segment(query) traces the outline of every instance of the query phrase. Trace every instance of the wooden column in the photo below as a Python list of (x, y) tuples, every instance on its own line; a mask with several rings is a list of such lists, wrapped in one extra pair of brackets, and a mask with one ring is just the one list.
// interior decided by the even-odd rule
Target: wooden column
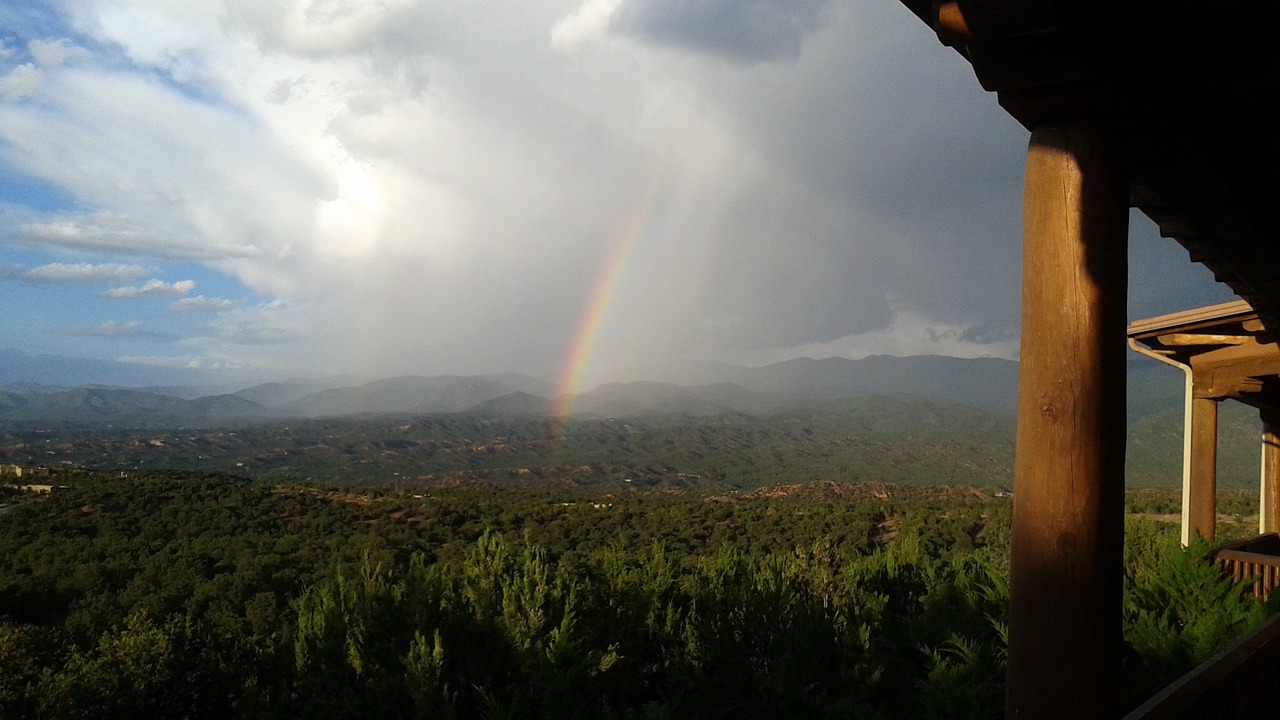
[(1032, 132), (1025, 177), (1022, 324), (1010, 593), (1007, 717), (1011, 718), (1081, 720), (1117, 717), (1119, 705), (1123, 523), (1128, 185), (1126, 172), (1102, 131), (1084, 122), (1041, 127)]
[(1259, 533), (1270, 533), (1280, 531), (1277, 522), (1277, 500), (1280, 495), (1280, 420), (1279, 413), (1265, 410), (1262, 414), (1263, 428), (1262, 435), (1259, 522)]
[(1197, 535), (1211, 542), (1216, 538), (1216, 470), (1217, 448), (1217, 419), (1218, 401), (1210, 398), (1196, 397), (1192, 401), (1190, 471), (1184, 491), (1184, 502), (1182, 510), (1182, 543), (1188, 545)]

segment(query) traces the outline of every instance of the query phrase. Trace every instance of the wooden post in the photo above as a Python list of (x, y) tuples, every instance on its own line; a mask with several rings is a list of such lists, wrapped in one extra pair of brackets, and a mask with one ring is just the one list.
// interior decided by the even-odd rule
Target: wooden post
[(1087, 123), (1065, 123), (1039, 127), (1032, 133), (1025, 178), (1022, 324), (1010, 593), (1007, 717), (1039, 720), (1112, 718), (1118, 715), (1120, 684), (1125, 408), (1125, 353), (1128, 175), (1103, 130)]
[(1189, 487), (1184, 490), (1184, 505), (1182, 509), (1182, 543), (1187, 546), (1197, 535), (1212, 543), (1216, 535), (1216, 470), (1217, 448), (1217, 419), (1218, 401), (1211, 398), (1195, 397), (1192, 402), (1191, 429), (1191, 443)]
[(1262, 438), (1259, 519), (1259, 534), (1278, 532), (1279, 528), (1277, 522), (1277, 500), (1280, 495), (1280, 418), (1275, 411), (1263, 411), (1262, 416), (1263, 425)]

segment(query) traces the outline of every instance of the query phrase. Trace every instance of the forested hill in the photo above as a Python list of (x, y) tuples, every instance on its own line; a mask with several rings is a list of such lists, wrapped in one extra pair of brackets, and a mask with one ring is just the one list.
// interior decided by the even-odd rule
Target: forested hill
[(535, 417), (502, 419), (467, 413), (424, 416), (377, 416), (294, 420), (218, 429), (127, 429), (95, 425), (51, 429), (45, 425), (0, 429), (0, 463), (99, 468), (169, 468), (231, 472), (280, 481), (386, 482), (390, 481), (539, 483), (646, 488), (729, 490), (781, 483), (872, 481), (911, 484), (952, 484), (995, 488), (1008, 485), (1012, 454), (1012, 421), (1008, 417), (912, 397), (871, 396), (821, 403), (761, 416), (733, 413), (708, 416), (653, 414), (630, 418), (575, 419), (564, 422)]
[[(228, 472), (276, 481), (457, 483), (491, 482), (520, 485), (548, 483), (586, 487), (695, 489), (716, 492), (815, 481), (966, 485), (998, 490), (1011, 488), (1014, 438), (1013, 417), (911, 396), (864, 396), (755, 415), (727, 412), (715, 415), (652, 412), (631, 417), (578, 418), (563, 422), (536, 416), (502, 418), (482, 414), (392, 415), (283, 420), (210, 428), (14, 423), (0, 429), (0, 464), (109, 469), (165, 468)], [(1181, 422), (1177, 413), (1156, 413), (1134, 423), (1129, 440), (1127, 473), (1130, 487), (1175, 486), (1180, 482)], [(1226, 407), (1221, 424), (1220, 486), (1253, 487), (1256, 481), (1257, 445), (1251, 415)]]

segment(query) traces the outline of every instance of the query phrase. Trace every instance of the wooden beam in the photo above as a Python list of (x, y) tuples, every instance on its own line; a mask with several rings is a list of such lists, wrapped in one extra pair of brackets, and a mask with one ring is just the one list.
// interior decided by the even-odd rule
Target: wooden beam
[(1196, 353), (1190, 360), (1197, 368), (1224, 367), (1231, 367), (1233, 372), (1261, 375), (1280, 373), (1280, 346), (1273, 342), (1260, 342), (1256, 340), (1238, 345), (1227, 345)]
[(1156, 337), (1157, 342), (1165, 346), (1193, 346), (1216, 345), (1242, 345), (1253, 340), (1252, 336), (1213, 334), (1171, 333)]
[(1010, 592), (1007, 717), (1081, 720), (1116, 717), (1119, 702), (1125, 415), (1125, 347), (1128, 178), (1105, 133), (1086, 122), (1042, 126), (1032, 133), (1025, 178), (1022, 328)]
[(1197, 397), (1192, 400), (1191, 433), (1191, 469), (1188, 480), (1190, 485), (1184, 489), (1184, 504), (1182, 510), (1182, 544), (1187, 545), (1198, 535), (1211, 543), (1216, 537), (1216, 468), (1217, 446), (1217, 419), (1218, 401), (1210, 398)]
[(967, 22), (958, 3), (954, 1), (942, 2), (937, 5), (937, 16), (935, 28), (940, 39), (945, 45), (963, 44), (972, 40), (972, 33), (968, 27)]
[(1195, 396), (1217, 400), (1228, 399), (1241, 399), (1264, 390), (1265, 384), (1261, 378), (1250, 375), (1243, 375), (1232, 372), (1236, 368), (1225, 368), (1221, 370), (1195, 368)]
[[(1217, 327), (1250, 318), (1256, 318), (1256, 314), (1246, 301), (1238, 300), (1135, 321), (1128, 327), (1128, 334), (1134, 337), (1143, 338), (1158, 335), (1175, 329), (1179, 332), (1192, 332), (1211, 327)], [(1135, 187), (1135, 192), (1141, 189)]]

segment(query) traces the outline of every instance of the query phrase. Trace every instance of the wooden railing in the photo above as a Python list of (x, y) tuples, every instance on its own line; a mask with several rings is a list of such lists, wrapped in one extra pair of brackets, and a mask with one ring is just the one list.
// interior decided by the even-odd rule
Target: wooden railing
[[(1124, 720), (1197, 720), (1203, 718), (1218, 720), (1255, 720), (1277, 716), (1277, 701), (1272, 691), (1280, 674), (1280, 615), (1276, 615), (1261, 628), (1187, 674), (1126, 716)], [(1265, 599), (1275, 588), (1280, 578), (1280, 535), (1272, 533), (1220, 545), (1214, 552), (1214, 562), (1224, 572), (1238, 582), (1253, 578), (1252, 594)]]
[(1251, 578), (1255, 578), (1252, 588), (1252, 594), (1257, 597), (1266, 598), (1280, 581), (1280, 535), (1272, 533), (1232, 542), (1220, 546), (1214, 553), (1214, 562), (1228, 575), (1232, 577), (1238, 582)]
[(1255, 720), (1277, 717), (1276, 681), (1280, 676), (1280, 615), (1276, 615), (1261, 628), (1167, 687), (1123, 719), (1130, 720)]

